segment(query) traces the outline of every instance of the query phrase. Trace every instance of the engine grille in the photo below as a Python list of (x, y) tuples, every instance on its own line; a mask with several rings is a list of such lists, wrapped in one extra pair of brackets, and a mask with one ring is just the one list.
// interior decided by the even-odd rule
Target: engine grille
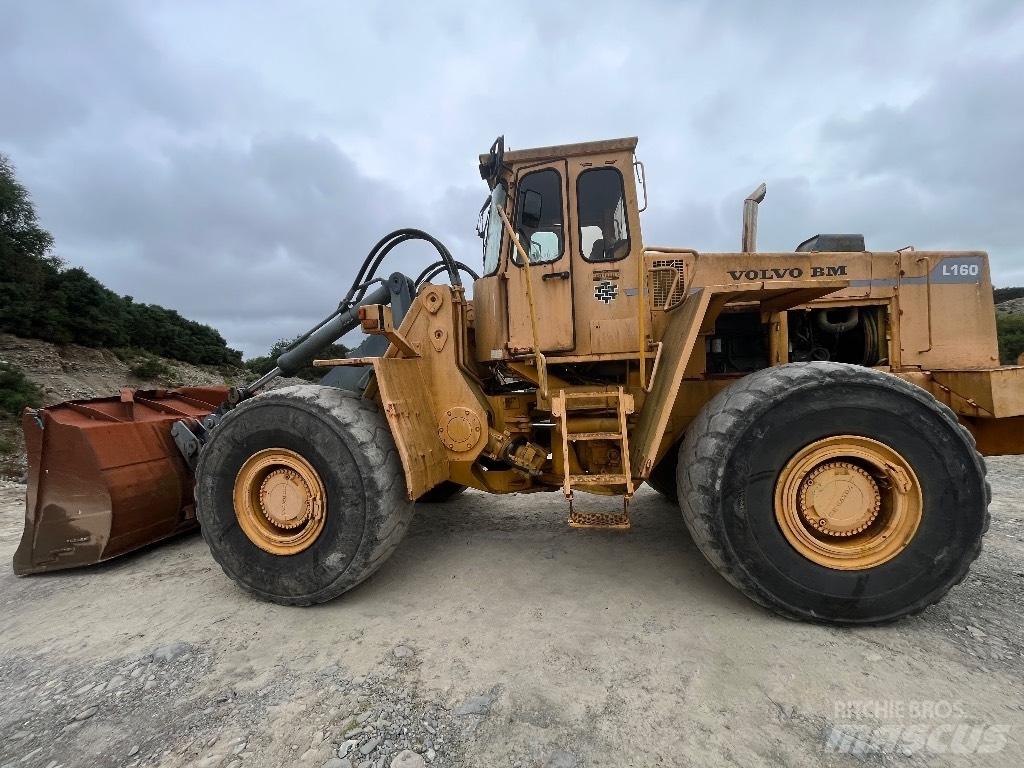
[(652, 261), (649, 270), (653, 307), (661, 309), (669, 309), (677, 305), (685, 297), (684, 270), (684, 261), (680, 259), (657, 259)]

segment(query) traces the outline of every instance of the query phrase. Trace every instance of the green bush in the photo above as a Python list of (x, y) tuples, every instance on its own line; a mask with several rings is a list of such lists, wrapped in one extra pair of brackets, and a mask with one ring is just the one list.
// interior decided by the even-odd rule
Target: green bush
[(133, 374), (139, 378), (152, 380), (155, 379), (165, 378), (171, 375), (172, 371), (162, 360), (156, 357), (146, 355), (134, 362), (130, 369)]
[(35, 407), (41, 405), (42, 399), (42, 392), (36, 385), (29, 381), (19, 369), (8, 363), (0, 362), (0, 411), (15, 416), (19, 415), (25, 407)]
[(1001, 364), (1016, 364), (1019, 357), (1024, 351), (1024, 315), (1016, 314), (1007, 314), (997, 313), (997, 332)]

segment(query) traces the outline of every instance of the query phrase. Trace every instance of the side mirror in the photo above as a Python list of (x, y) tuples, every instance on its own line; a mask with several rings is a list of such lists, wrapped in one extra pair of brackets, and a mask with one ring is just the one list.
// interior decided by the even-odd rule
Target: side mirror
[(524, 190), (522, 197), (518, 225), (530, 229), (536, 229), (540, 226), (542, 210), (542, 203), (543, 199), (541, 194), (534, 190)]

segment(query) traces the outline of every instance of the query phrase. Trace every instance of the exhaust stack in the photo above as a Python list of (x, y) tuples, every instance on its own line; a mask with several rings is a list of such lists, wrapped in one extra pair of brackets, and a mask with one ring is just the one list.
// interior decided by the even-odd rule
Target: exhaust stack
[(762, 183), (745, 199), (743, 210), (742, 249), (744, 253), (756, 252), (758, 206), (766, 196), (766, 184)]

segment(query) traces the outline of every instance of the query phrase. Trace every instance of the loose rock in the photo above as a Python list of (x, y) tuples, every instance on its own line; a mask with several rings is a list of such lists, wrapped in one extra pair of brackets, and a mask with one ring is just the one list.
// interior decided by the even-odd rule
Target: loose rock
[(153, 653), (153, 658), (156, 663), (168, 663), (174, 661), (188, 653), (189, 649), (188, 644), (181, 642), (158, 647)]
[(572, 754), (563, 750), (554, 750), (546, 755), (542, 762), (542, 768), (576, 768), (577, 764), (577, 758)]
[(479, 715), (489, 715), (491, 702), (487, 696), (469, 696), (460, 706), (455, 709), (454, 713), (456, 716)]
[(72, 720), (79, 721), (83, 721), (92, 717), (99, 711), (99, 706), (93, 705), (81, 711), (74, 716)]
[(426, 763), (423, 757), (413, 751), (407, 750), (403, 750), (394, 757), (389, 768), (425, 768)]

